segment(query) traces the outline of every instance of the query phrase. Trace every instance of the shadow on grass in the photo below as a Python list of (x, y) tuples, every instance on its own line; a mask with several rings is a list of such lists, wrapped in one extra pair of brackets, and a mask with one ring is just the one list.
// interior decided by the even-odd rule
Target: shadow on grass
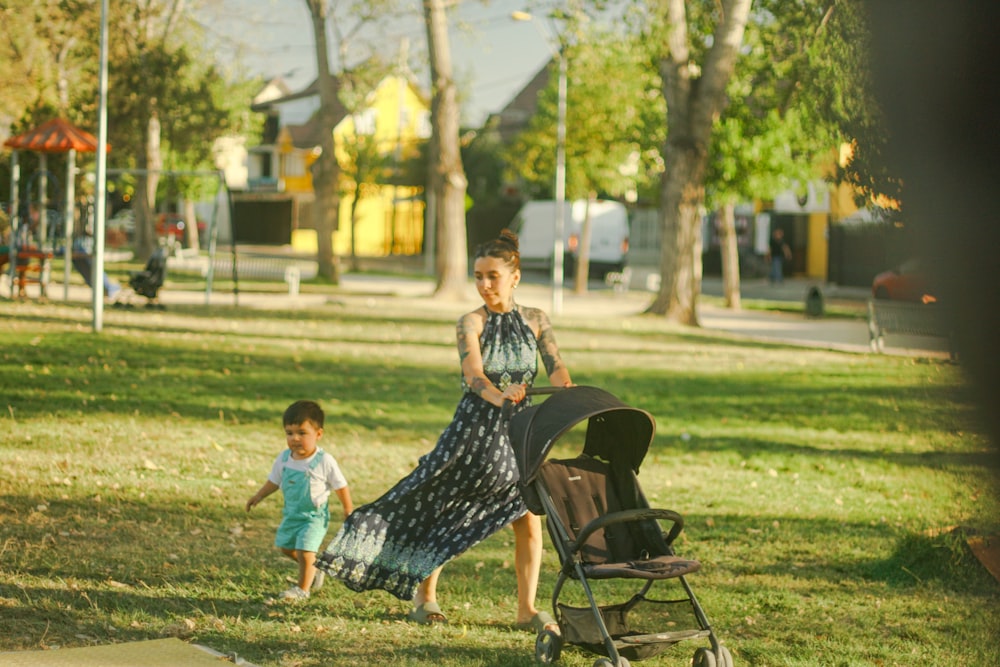
[[(187, 305), (174, 305), (166, 312), (154, 310), (146, 312), (142, 309), (111, 310), (103, 322), (105, 330), (117, 333), (151, 331), (183, 334), (198, 331), (209, 332), (217, 325), (219, 334), (280, 338), (288, 332), (262, 330), (236, 331), (225, 324), (235, 322), (268, 322), (272, 328), (275, 322), (329, 323), (338, 327), (363, 327), (371, 332), (390, 327), (426, 328), (432, 336), (451, 332), (455, 325), (455, 318), (430, 309), (423, 315), (393, 313), (391, 320), (377, 310), (369, 313), (335, 303), (316, 308), (296, 310), (276, 310), (220, 305), (207, 306)], [(630, 339), (649, 342), (652, 347), (648, 351), (652, 352), (671, 342), (712, 347), (735, 347), (748, 350), (782, 350), (791, 347), (785, 343), (742, 339), (734, 340), (725, 333), (706, 333), (702, 330), (693, 328), (688, 330), (674, 329), (667, 331), (627, 332)], [(16, 314), (21, 321), (64, 326), (73, 322), (89, 323), (92, 315), (88, 307), (69, 305), (58, 306), (73, 317), (29, 311)], [(558, 333), (611, 333), (602, 325), (588, 324), (584, 321), (567, 321), (559, 325)], [(328, 338), (321, 329), (311, 332), (319, 337), (350, 342), (368, 342), (369, 338), (341, 338), (342, 332)], [(168, 322), (172, 316), (189, 318), (203, 322), (205, 326), (192, 328), (189, 324)], [(637, 314), (638, 318), (654, 323), (661, 322), (656, 316)], [(642, 348), (630, 350), (641, 354)], [(476, 305), (470, 302), (470, 309)]]
[[(115, 317), (120, 311), (113, 311), (104, 318), (102, 331), (115, 334), (151, 332), (184, 335), (195, 333), (209, 335), (220, 334), (237, 338), (281, 339), (305, 337), (306, 332), (310, 340), (333, 340), (347, 342), (370, 342), (372, 336), (359, 336), (353, 339), (343, 337), (344, 329), (352, 328), (377, 334), (384, 331), (407, 329), (412, 337), (414, 330), (426, 329), (433, 339), (422, 344), (442, 345), (440, 334), (450, 334), (456, 324), (452, 318), (445, 319), (433, 313), (426, 317), (381, 316), (329, 308), (314, 310), (275, 311), (214, 306), (210, 308), (193, 306), (176, 306), (165, 312), (154, 310), (145, 312), (141, 309), (121, 311), (122, 317)], [(61, 327), (90, 321), (90, 311), (61, 306), (74, 315), (70, 318), (32, 312), (17, 315), (20, 321)], [(302, 323), (331, 324), (331, 331), (325, 331), (321, 328), (312, 328), (307, 331), (287, 329), (290, 322), (299, 327)], [(234, 322), (257, 326), (249, 328), (234, 328)], [(407, 340), (413, 344), (421, 344), (421, 340)], [(455, 347), (449, 340), (448, 346)]]
[[(114, 641), (142, 640), (171, 634), (255, 661), (281, 662), (283, 654), (294, 655), (298, 664), (433, 664), (439, 656), (450, 664), (477, 664), (495, 667), (533, 664), (533, 641), (524, 633), (510, 633), (494, 623), (477, 624), (466, 639), (465, 630), (396, 625), (406, 605), (384, 595), (352, 594), (335, 584), (304, 605), (268, 606), (263, 601), (279, 576), (292, 572), (273, 552), (270, 523), (234, 541), (227, 528), (239, 512), (210, 498), (181, 496), (171, 499), (107, 499), (97, 506), (90, 498), (52, 499), (42, 518), (35, 513), (37, 499), (9, 494), (0, 498), (4, 517), (5, 568), (0, 591), (0, 625), (10, 629), (8, 643), (36, 647), (41, 636), (54, 645), (86, 645), (89, 637), (106, 638), (112, 626)], [(928, 590), (987, 600), (1000, 599), (1000, 588), (967, 552), (958, 534), (929, 536), (871, 522), (789, 518), (781, 515), (698, 514), (686, 515), (688, 527), (677, 547), (679, 555), (701, 559), (704, 569), (689, 580), (710, 618), (725, 614), (719, 602), (732, 597), (766, 601), (769, 588), (784, 582), (806, 582), (804, 588), (787, 591), (793, 598), (814, 587), (818, 596), (843, 587), (862, 589), (878, 581), (895, 590)], [(474, 550), (447, 567), (448, 584), (456, 590), (480, 590), (493, 597), (510, 588), (513, 572), (492, 573), (497, 581), (484, 580)], [(541, 575), (541, 590), (549, 591), (558, 574), (550, 553)], [(345, 621), (351, 632), (316, 635), (315, 628)], [(508, 547), (493, 543), (493, 548), (509, 557)], [(868, 557), (869, 553), (889, 553), (888, 558)]]
[[(391, 352), (381, 352), (377, 343), (364, 355), (315, 348), (310, 350), (254, 349), (227, 344), (204, 349), (146, 340), (135, 346), (124, 345), (120, 340), (53, 334), (21, 356), (21, 367), (9, 375), (1, 371), (4, 384), (12, 389), (5, 398), (20, 417), (31, 418), (84, 410), (90, 415), (162, 417), (218, 421), (220, 411), (239, 417), (240, 422), (271, 422), (290, 401), (304, 396), (337, 398), (359, 408), (338, 416), (343, 427), (381, 428), (412, 427), (414, 415), (424, 406), (435, 404), (448, 411), (460, 398), (457, 364), (453, 375), (404, 360), (394, 361)], [(33, 400), (40, 393), (46, 395), (46, 401)], [(58, 374), (43, 370), (58, 367)], [(438, 429), (445, 424), (437, 417)]]
[[(92, 416), (161, 418), (218, 422), (221, 413), (245, 423), (271, 423), (289, 401), (306, 396), (335, 399), (343, 408), (336, 411), (339, 428), (373, 430), (419, 430), (436, 439), (460, 397), (457, 360), (449, 368), (450, 348), (433, 357), (424, 344), (366, 340), (359, 346), (343, 340), (319, 342), (308, 339), (289, 339), (285, 347), (254, 344), (255, 333), (191, 340), (143, 339), (132, 346), (127, 339), (89, 336), (61, 329), (17, 351), (18, 364), (0, 367), (9, 407), (18, 417), (35, 418), (85, 411)], [(729, 451), (746, 458), (759, 454), (832, 456), (892, 460), (903, 465), (986, 465), (988, 456), (978, 453), (915, 453), (838, 447), (837, 440), (852, 432), (957, 432), (964, 429), (973, 406), (965, 388), (946, 382), (930, 384), (921, 374), (887, 373), (881, 365), (856, 369), (851, 391), (843, 391), (843, 378), (787, 369), (701, 375), (631, 367), (576, 376), (578, 381), (605, 387), (627, 403), (651, 412), (657, 420), (659, 434), (652, 451), (670, 453), (669, 439), (693, 424), (751, 423), (780, 429), (805, 427), (830, 444), (817, 446), (772, 439), (699, 439), (689, 445), (703, 451)]]
[[(685, 533), (687, 542), (678, 548), (678, 554), (697, 558), (709, 564), (702, 572), (709, 573), (718, 566), (749, 582), (759, 576), (823, 581), (824, 586), (849, 583), (880, 582), (894, 588), (912, 588), (931, 584), (957, 594), (1000, 599), (1000, 585), (981, 564), (965, 542), (965, 533), (960, 529), (917, 533), (880, 523), (823, 519), (798, 519), (781, 516), (693, 515), (685, 517), (689, 526), (714, 525), (712, 529), (688, 529)], [(715, 544), (729, 548), (743, 543), (739, 552), (753, 555), (742, 561), (714, 563)], [(887, 558), (873, 558), (862, 555), (873, 549), (892, 552)]]
[[(679, 456), (696, 451), (701, 454), (723, 453), (738, 456), (746, 462), (746, 466), (752, 468), (756, 461), (786, 460), (793, 469), (800, 467), (796, 462), (819, 459), (859, 463), (878, 463), (904, 467), (934, 469), (983, 469), (996, 468), (1000, 473), (1000, 461), (991, 450), (971, 451), (930, 451), (910, 452), (895, 450), (872, 450), (855, 447), (837, 446), (834, 436), (826, 447), (768, 438), (728, 438), (715, 436), (710, 438), (700, 438), (695, 442), (678, 444), (673, 442), (656, 445), (651, 451), (666, 456)], [(822, 465), (814, 462), (809, 465)]]
[(967, 532), (960, 528), (950, 530), (903, 535), (898, 541), (896, 549), (890, 558), (873, 563), (871, 575), (875, 578), (895, 586), (915, 586), (933, 583), (961, 592), (1000, 595), (1000, 584), (993, 578), (976, 557), (966, 541)]
[[(199, 595), (164, 595), (152, 589), (148, 595), (139, 590), (104, 590), (80, 586), (64, 589), (0, 586), (0, 597), (9, 603), (0, 607), (0, 622), (8, 631), (6, 650), (15, 645), (22, 651), (48, 646), (84, 646), (96, 643), (140, 641), (172, 636), (255, 662), (281, 663), (283, 654), (294, 655), (297, 665), (433, 664), (435, 660), (447, 658), (448, 664), (473, 664), (491, 667), (527, 667), (534, 664), (534, 638), (522, 632), (504, 632), (491, 625), (480, 629), (498, 639), (493, 643), (476, 632), (466, 641), (467, 627), (439, 626), (423, 628), (404, 622), (397, 633), (387, 627), (403, 621), (403, 616), (385, 611), (376, 618), (351, 613), (349, 608), (329, 611), (320, 600), (297, 605), (263, 605), (260, 600)], [(346, 621), (351, 632), (330, 634), (321, 629), (326, 624)], [(257, 622), (273, 626), (267, 631), (257, 631)], [(25, 604), (9, 604), (17, 599)], [(135, 618), (129, 625), (121, 621)], [(109, 638), (108, 627), (115, 628)]]

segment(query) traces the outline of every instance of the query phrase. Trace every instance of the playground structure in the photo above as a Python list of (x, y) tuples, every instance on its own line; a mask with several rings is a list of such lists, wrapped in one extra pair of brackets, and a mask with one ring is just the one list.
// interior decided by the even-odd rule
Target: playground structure
[[(13, 149), (11, 157), (11, 197), (9, 215), (9, 229), (0, 228), (0, 275), (8, 275), (10, 298), (26, 298), (28, 285), (37, 284), (39, 298), (48, 297), (54, 258), (63, 257), (63, 298), (68, 300), (71, 272), (75, 267), (91, 290), (100, 287), (105, 295), (113, 298), (120, 289), (92, 260), (91, 241), (82, 225), (76, 225), (75, 202), (76, 152), (96, 152), (98, 143), (94, 136), (61, 119), (54, 119), (4, 142), (5, 147)], [(210, 179), (217, 182), (218, 189), (207, 231), (208, 253), (206, 280), (206, 304), (211, 293), (219, 227), (219, 214), (224, 213), (227, 221), (231, 220), (231, 197), (222, 171), (164, 171), (156, 172), (168, 178), (189, 177)], [(60, 197), (51, 195), (50, 184), (60, 189), (60, 181), (47, 167), (47, 157), (55, 153), (67, 153), (67, 169), (64, 199), (57, 202), (59, 209), (53, 212), (50, 205)], [(39, 166), (22, 187), (19, 150), (39, 153)], [(107, 170), (108, 175), (152, 173), (134, 169)], [(232, 245), (232, 264), (234, 285), (238, 285), (236, 247)]]
[[(56, 153), (67, 153), (67, 173), (65, 181), (64, 223), (62, 229), (64, 236), (62, 248), (65, 254), (65, 284), (68, 288), (72, 259), (73, 204), (75, 197), (76, 152), (97, 152), (98, 145), (95, 137), (64, 120), (56, 118), (46, 122), (30, 131), (6, 140), (3, 146), (12, 148), (10, 226), (6, 247), (9, 266), (10, 288), (12, 298), (16, 286), (19, 298), (26, 295), (26, 284), (39, 283), (40, 296), (45, 296), (51, 273), (51, 263), (56, 251), (56, 239), (52, 238), (59, 229), (58, 225), (51, 224), (48, 213), (48, 180), (56, 178), (47, 170), (47, 156)], [(22, 204), (20, 196), (20, 167), (17, 154), (21, 149), (40, 153), (40, 167), (28, 182), (28, 195)], [(29, 192), (37, 180), (38, 191), (37, 220), (33, 219)]]

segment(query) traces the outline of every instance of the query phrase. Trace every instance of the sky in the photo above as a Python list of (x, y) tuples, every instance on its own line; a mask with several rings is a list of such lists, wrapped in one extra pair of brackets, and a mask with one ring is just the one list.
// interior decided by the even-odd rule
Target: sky
[[(463, 124), (474, 127), (481, 125), (488, 115), (502, 109), (513, 97), (552, 57), (554, 35), (547, 20), (514, 21), (510, 12), (525, 9), (525, 4), (516, 0), (494, 0), (485, 4), (479, 0), (465, 0), (449, 13), (449, 29), (454, 71), (462, 98)], [(205, 21), (220, 44), (216, 49), (233, 67), (238, 63), (249, 75), (281, 76), (294, 91), (306, 87), (316, 76), (316, 67), (310, 18), (304, 0), (222, 0), (222, 13)], [(402, 43), (408, 39), (411, 65), (423, 87), (428, 88), (429, 78), (425, 67), (421, 69), (415, 55), (425, 53), (425, 31), (420, 16), (397, 21), (393, 29), (368, 41), (378, 43), (386, 57), (395, 58)]]

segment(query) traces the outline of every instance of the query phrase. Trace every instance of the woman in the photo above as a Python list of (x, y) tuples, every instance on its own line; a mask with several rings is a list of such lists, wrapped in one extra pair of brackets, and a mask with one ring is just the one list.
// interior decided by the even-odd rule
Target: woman
[(518, 306), (512, 297), (521, 277), (517, 236), (505, 229), (498, 238), (478, 246), (474, 264), (475, 284), (485, 305), (461, 317), (457, 326), (457, 342), (465, 392), (450, 424), (440, 437), (435, 448), (421, 458), (418, 467), (377, 500), (354, 511), (316, 564), (355, 590), (383, 589), (414, 604), (408, 618), (420, 623), (447, 622), (436, 599), (436, 584), (442, 565), (512, 522), (515, 534), (515, 568), (518, 586), (518, 627), (559, 631), (550, 614), (536, 609), (534, 603), (542, 553), (541, 519), (527, 511), (517, 488), (518, 473), (501, 408), (506, 400), (516, 404), (515, 411), (522, 408), (527, 389), (536, 378), (539, 353), (552, 385), (571, 386), (570, 376), (560, 357), (548, 317), (540, 309)]

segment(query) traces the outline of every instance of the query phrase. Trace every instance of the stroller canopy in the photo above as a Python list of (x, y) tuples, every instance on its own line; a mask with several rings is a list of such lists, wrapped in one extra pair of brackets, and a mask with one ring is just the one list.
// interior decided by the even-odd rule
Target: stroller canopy
[(540, 404), (528, 407), (512, 417), (509, 432), (523, 486), (531, 483), (555, 442), (565, 433), (584, 420), (589, 420), (583, 454), (599, 457), (613, 464), (625, 464), (637, 473), (652, 441), (655, 430), (655, 420), (649, 412), (626, 405), (613, 395), (596, 387), (576, 386), (556, 392)]

